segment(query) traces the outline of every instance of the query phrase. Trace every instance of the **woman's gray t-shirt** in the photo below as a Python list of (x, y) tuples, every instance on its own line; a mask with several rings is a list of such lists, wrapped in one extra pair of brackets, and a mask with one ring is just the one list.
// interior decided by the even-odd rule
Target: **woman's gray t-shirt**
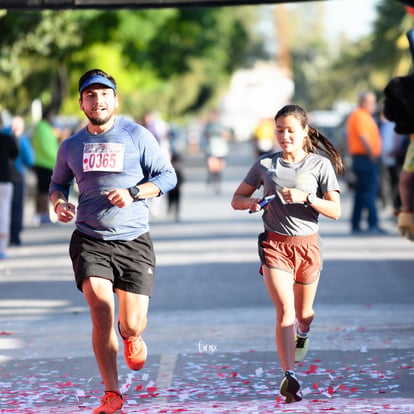
[(318, 154), (311, 153), (301, 161), (297, 163), (288, 163), (281, 158), (282, 152), (277, 152), (264, 155), (255, 162), (245, 177), (244, 182), (258, 189), (263, 186), (264, 191), (263, 196), (267, 196), (273, 194), (277, 195), (263, 212), (263, 220), (265, 230), (291, 236), (304, 236), (318, 233), (318, 221), (319, 213), (311, 207), (303, 203), (284, 203), (281, 193), (282, 188), (296, 188), (306, 192), (315, 194), (322, 199), (324, 193), (332, 191), (340, 191), (338, 180), (330, 160)]

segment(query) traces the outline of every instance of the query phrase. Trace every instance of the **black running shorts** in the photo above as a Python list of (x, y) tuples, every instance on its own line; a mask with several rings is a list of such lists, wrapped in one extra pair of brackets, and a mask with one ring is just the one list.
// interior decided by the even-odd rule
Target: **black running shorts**
[(113, 283), (113, 287), (125, 291), (145, 295), (150, 297), (152, 293), (155, 267), (155, 256), (152, 242), (149, 231), (132, 241), (112, 240), (103, 240), (97, 239), (75, 230), (71, 238), (69, 251), (76, 280), (77, 288), (82, 291), (82, 285), (84, 280), (93, 276), (104, 278), (109, 280)]

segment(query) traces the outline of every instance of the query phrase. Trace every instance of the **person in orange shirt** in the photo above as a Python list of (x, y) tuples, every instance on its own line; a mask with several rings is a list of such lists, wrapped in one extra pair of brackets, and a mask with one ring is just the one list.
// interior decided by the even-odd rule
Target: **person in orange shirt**
[(358, 106), (349, 116), (347, 120), (347, 135), (348, 151), (352, 158), (352, 167), (356, 180), (354, 191), (354, 201), (351, 219), (351, 229), (353, 234), (360, 234), (364, 231), (361, 227), (361, 222), (363, 211), (368, 211), (368, 226), (366, 230), (369, 234), (381, 234), (385, 232), (379, 227), (376, 200), (379, 189), (380, 159), (381, 151), (381, 138), (379, 128), (373, 116), (377, 103), (375, 94), (370, 91), (366, 91), (359, 94)]

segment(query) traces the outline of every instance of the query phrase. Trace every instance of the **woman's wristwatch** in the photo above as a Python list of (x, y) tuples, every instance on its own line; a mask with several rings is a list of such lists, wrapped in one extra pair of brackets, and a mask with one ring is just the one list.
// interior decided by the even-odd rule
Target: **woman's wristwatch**
[(311, 205), (315, 202), (317, 198), (316, 194), (312, 193), (309, 193), (307, 196), (306, 200), (304, 204), (307, 206), (307, 205)]

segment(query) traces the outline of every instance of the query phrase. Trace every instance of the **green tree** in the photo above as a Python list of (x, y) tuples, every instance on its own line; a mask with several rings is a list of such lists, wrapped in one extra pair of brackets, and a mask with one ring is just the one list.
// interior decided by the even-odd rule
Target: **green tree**
[(68, 73), (64, 58), (72, 51), (80, 46), (81, 40), (78, 35), (79, 24), (72, 13), (68, 12), (57, 13), (49, 11), (41, 13), (18, 13), (12, 12), (4, 13), (0, 18), (0, 97), (2, 105), (15, 112), (24, 113), (30, 108), (30, 102), (35, 98), (40, 97), (45, 104), (58, 107), (67, 90)]
[[(408, 41), (401, 42), (405, 37), (405, 33), (409, 26), (411, 20), (400, 3), (383, 0), (378, 6), (376, 19), (374, 23), (374, 29), (372, 33), (357, 42), (344, 45), (340, 57), (332, 64), (328, 78), (328, 82), (340, 97), (350, 100), (355, 101), (358, 91), (365, 89), (372, 89), (381, 92), (390, 78), (401, 73), (402, 68), (405, 75), (407, 71), (407, 64), (411, 58), (408, 52)], [(335, 97), (331, 95), (331, 100)]]
[(100, 67), (117, 77), (121, 99), (121, 110), (137, 117), (147, 109), (156, 108), (171, 117), (178, 117), (190, 110), (198, 110), (213, 100), (231, 72), (246, 61), (253, 50), (257, 50), (257, 43), (250, 32), (256, 16), (254, 7), (230, 8), (97, 11), (99, 10), (80, 11), (16, 13), (12, 12), (3, 13), (0, 18), (0, 98), (3, 105), (14, 112), (28, 111), (31, 101), (39, 97), (45, 105), (51, 105), (56, 112), (79, 113), (77, 102), (77, 80), (85, 70)]
[(344, 37), (335, 49), (337, 54), (333, 54), (322, 44), (312, 44), (308, 39), (291, 48), (295, 63), (294, 70), (294, 76), (296, 88), (296, 99), (309, 108), (330, 109), (334, 103), (339, 100), (354, 103), (358, 94), (361, 90), (370, 89), (377, 91), (379, 95), (391, 77), (407, 73), (411, 64), (411, 59), (405, 34), (407, 30), (413, 27), (413, 17), (407, 14), (403, 5), (395, 1), (384, 0), (377, 5), (377, 14), (372, 33), (356, 41), (351, 42)]

